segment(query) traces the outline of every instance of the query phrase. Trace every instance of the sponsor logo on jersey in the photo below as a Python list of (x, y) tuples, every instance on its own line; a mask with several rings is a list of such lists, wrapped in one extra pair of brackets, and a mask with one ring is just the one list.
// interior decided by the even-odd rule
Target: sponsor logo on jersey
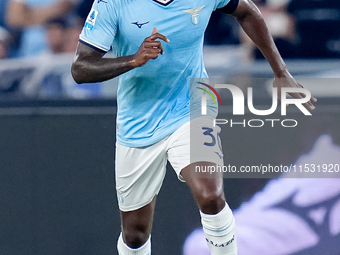
[(194, 25), (198, 25), (200, 21), (200, 17), (199, 12), (200, 11), (206, 6), (203, 6), (199, 7), (195, 8), (197, 9), (192, 9), (184, 10), (185, 13), (187, 13), (191, 14), (191, 20)]
[(133, 24), (137, 26), (138, 28), (142, 28), (142, 26), (147, 24), (150, 22), (148, 21), (143, 23), (139, 23), (137, 20), (137, 22), (133, 22), (130, 24)]
[(93, 30), (94, 26), (95, 26), (96, 20), (98, 16), (98, 11), (97, 11), (93, 9), (90, 12), (90, 13), (86, 21), (85, 26), (86, 29)]

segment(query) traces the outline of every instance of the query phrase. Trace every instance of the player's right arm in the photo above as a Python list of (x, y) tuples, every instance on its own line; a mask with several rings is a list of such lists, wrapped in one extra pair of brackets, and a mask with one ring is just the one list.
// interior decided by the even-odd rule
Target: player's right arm
[[(256, 45), (265, 57), (270, 65), (273, 71), (275, 79), (274, 82), (274, 86), (278, 88), (279, 98), (281, 98), (281, 88), (287, 87), (290, 88), (303, 88), (303, 86), (296, 81), (287, 69), (286, 65), (279, 52), (269, 31), (261, 13), (255, 4), (250, 0), (236, 0), (232, 1), (220, 10), (226, 13), (234, 16), (244, 31)], [(316, 109), (313, 103), (317, 101), (313, 96), (304, 106), (312, 110)], [(291, 97), (300, 99), (306, 96), (302, 93), (290, 93)], [(233, 8), (227, 8), (230, 3)]]
[(134, 68), (144, 65), (151, 59), (156, 59), (159, 54), (163, 54), (163, 49), (160, 41), (155, 41), (158, 39), (169, 42), (168, 38), (158, 32), (154, 27), (152, 35), (146, 38), (141, 45), (136, 53), (132, 55), (114, 58), (103, 58), (105, 53), (103, 52), (88, 46), (81, 42), (79, 43), (74, 61), (72, 67), (72, 76), (77, 83), (89, 83), (105, 81), (118, 76)]

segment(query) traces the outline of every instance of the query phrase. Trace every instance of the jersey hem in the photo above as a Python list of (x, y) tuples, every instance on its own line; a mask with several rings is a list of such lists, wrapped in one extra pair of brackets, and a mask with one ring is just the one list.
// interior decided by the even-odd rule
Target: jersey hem
[(162, 128), (164, 131), (158, 135), (157, 136), (146, 139), (142, 139), (144, 140), (140, 142), (133, 142), (125, 141), (122, 139), (117, 135), (117, 142), (122, 145), (128, 147), (134, 147), (134, 148), (151, 146), (152, 145), (164, 139), (169, 136), (177, 130), (184, 124), (189, 121), (190, 121), (190, 116), (188, 115), (176, 122), (176, 125), (174, 125), (174, 128), (168, 130), (170, 131), (164, 132), (170, 127), (164, 127)]

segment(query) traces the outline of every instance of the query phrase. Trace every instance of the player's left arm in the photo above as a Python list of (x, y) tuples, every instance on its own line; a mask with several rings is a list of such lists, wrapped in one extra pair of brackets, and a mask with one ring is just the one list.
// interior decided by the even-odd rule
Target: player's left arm
[[(234, 16), (245, 32), (256, 45), (268, 61), (274, 73), (275, 78), (274, 85), (278, 87), (290, 87), (303, 88), (292, 76), (287, 69), (286, 65), (279, 52), (276, 46), (264, 20), (261, 13), (255, 4), (250, 0), (238, 0), (238, 5), (236, 0), (231, 0), (228, 5), (220, 10), (233, 16)], [(305, 104), (308, 108), (312, 110), (315, 108), (312, 103), (317, 101), (313, 96), (310, 101)], [(290, 95), (296, 98), (302, 98), (306, 95), (299, 93), (293, 93)]]

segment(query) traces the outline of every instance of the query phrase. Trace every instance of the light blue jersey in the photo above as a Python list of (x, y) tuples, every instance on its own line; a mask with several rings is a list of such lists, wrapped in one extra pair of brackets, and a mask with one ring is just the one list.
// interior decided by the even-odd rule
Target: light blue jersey
[[(95, 0), (80, 37), (81, 42), (106, 52), (111, 48), (117, 57), (135, 54), (145, 38), (151, 35), (154, 27), (162, 34), (169, 38), (169, 43), (161, 42), (164, 49), (164, 55), (159, 55), (158, 59), (148, 61), (144, 66), (133, 69), (120, 76), (118, 90), (117, 139), (120, 144), (130, 147), (144, 147), (155, 143), (167, 137), (190, 119), (190, 99), (193, 100), (190, 90), (190, 78), (208, 78), (203, 61), (203, 36), (212, 12), (216, 9), (224, 7), (231, 0), (116, 0)], [(202, 100), (198, 96), (196, 100)], [(213, 114), (217, 114), (216, 110)]]

